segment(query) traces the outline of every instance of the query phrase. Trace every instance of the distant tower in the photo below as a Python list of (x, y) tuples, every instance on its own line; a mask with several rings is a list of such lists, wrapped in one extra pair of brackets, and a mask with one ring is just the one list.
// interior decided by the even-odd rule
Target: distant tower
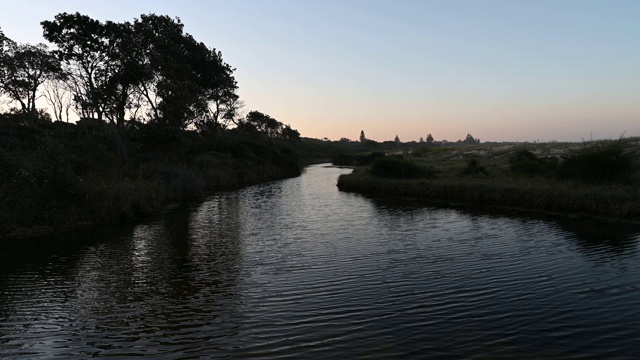
[(366, 139), (364, 131), (362, 130), (360, 134), (360, 142), (365, 142)]

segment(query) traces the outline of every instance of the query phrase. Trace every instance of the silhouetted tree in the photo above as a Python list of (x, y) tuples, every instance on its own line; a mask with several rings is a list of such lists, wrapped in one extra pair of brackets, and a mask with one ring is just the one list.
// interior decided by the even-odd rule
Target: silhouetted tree
[(419, 143), (424, 143), (424, 141), (423, 137), (420, 137), (419, 139)]
[(178, 18), (174, 19), (168, 16), (160, 16), (153, 14), (143, 15), (134, 21), (134, 29), (139, 39), (138, 46), (144, 50), (145, 54), (144, 58), (146, 78), (139, 86), (138, 94), (149, 109), (147, 115), (152, 121), (159, 122), (181, 128), (186, 127), (188, 119), (192, 119), (205, 114), (206, 106), (203, 99), (200, 95), (196, 75), (189, 66), (190, 54), (193, 50), (196, 42), (193, 38), (185, 36), (182, 24)]
[(8, 44), (10, 41), (4, 34), (0, 27), (0, 97), (4, 91), (3, 85), (6, 74), (6, 55)]
[(70, 116), (70, 111), (73, 104), (73, 100), (71, 97), (71, 92), (68, 90), (67, 85), (64, 80), (57, 76), (54, 76), (46, 81), (43, 85), (42, 90), (45, 99), (50, 107), (56, 121), (63, 121), (63, 118), (68, 123)]
[(426, 141), (427, 145), (432, 145), (434, 141), (434, 139), (430, 132), (427, 136)]
[(62, 13), (57, 15), (53, 21), (42, 21), (43, 36), (58, 47), (57, 53), (64, 66), (64, 78), (75, 103), (77, 111), (82, 118), (96, 118), (99, 122), (106, 118), (123, 131), (127, 109), (132, 106), (132, 93), (148, 75), (143, 70), (144, 61), (142, 48), (138, 45), (139, 40), (136, 36), (131, 23), (116, 23), (109, 21), (102, 23), (85, 15)]
[(209, 48), (182, 30), (184, 26), (178, 18), (149, 14), (135, 20), (134, 25), (135, 33), (141, 37), (138, 45), (145, 51), (145, 70), (148, 76), (139, 89), (139, 93), (150, 109), (151, 118), (173, 126), (184, 127), (192, 123), (198, 123), (199, 127), (212, 127), (204, 124), (210, 122), (216, 123), (221, 119), (230, 119), (236, 116), (241, 104), (236, 93), (237, 84), (233, 74), (234, 69), (224, 62), (220, 52)]
[(359, 139), (361, 143), (364, 143), (366, 140), (365, 134), (363, 130), (362, 129), (360, 135)]
[[(235, 118), (242, 103), (238, 100), (236, 79), (232, 76), (234, 69), (224, 62), (220, 52), (209, 48), (185, 32), (179, 19), (151, 14), (143, 15), (132, 23), (101, 22), (84, 15), (61, 13), (52, 21), (43, 21), (44, 37), (58, 47), (58, 56), (64, 61), (68, 84), (81, 117), (106, 118), (123, 130), (127, 111), (135, 107), (132, 117), (136, 118), (143, 115), (149, 120), (182, 129), (194, 123), (200, 129), (215, 128), (220, 120), (230, 121)], [(138, 108), (146, 108), (146, 114), (139, 114)]]
[(400, 139), (399, 139), (398, 135), (396, 135), (394, 141), (397, 145), (398, 144), (400, 143)]
[(4, 51), (5, 42), (6, 42), (9, 40), (5, 35), (1, 28), (0, 29), (0, 55), (2, 55)]
[(298, 131), (292, 128), (288, 125), (285, 125), (268, 115), (257, 111), (251, 111), (246, 116), (244, 120), (240, 121), (238, 126), (240, 130), (247, 133), (251, 133), (253, 132), (263, 134), (271, 138), (277, 138), (291, 140), (296, 140), (300, 139), (300, 135)]
[(300, 140), (300, 133), (296, 130), (291, 128), (290, 125), (285, 125), (282, 129), (281, 137), (284, 139), (289, 140), (293, 140), (295, 141)]
[(246, 116), (245, 122), (251, 125), (255, 128), (257, 132), (262, 133), (270, 137), (276, 137), (276, 134), (278, 134), (282, 124), (275, 119), (268, 115), (257, 111), (250, 111)]
[(238, 111), (243, 105), (236, 93), (238, 86), (233, 74), (234, 69), (222, 60), (221, 52), (214, 49), (209, 49), (204, 64), (204, 68), (200, 75), (202, 81), (201, 85), (209, 105), (210, 119), (217, 124), (221, 119), (226, 122), (231, 121), (238, 115)]
[(5, 40), (6, 48), (3, 52), (2, 57), (3, 71), (2, 78), (2, 88), (8, 97), (19, 104), (21, 112), (28, 115), (33, 122), (37, 117), (36, 100), (39, 96), (38, 89), (47, 79), (60, 72), (60, 65), (56, 58), (48, 51), (46, 45), (42, 44), (33, 45), (27, 44), (18, 44), (8, 39)]
[(73, 14), (65, 13), (56, 14), (54, 21), (42, 21), (43, 37), (58, 47), (57, 55), (63, 62), (64, 69), (73, 98), (80, 116), (86, 118), (96, 118), (101, 122), (107, 107), (107, 84), (111, 81), (109, 77), (113, 74), (112, 68), (114, 64), (109, 56), (116, 52), (112, 48), (114, 44), (108, 33), (109, 28), (99, 21), (78, 13)]
[(467, 135), (464, 141), (462, 142), (469, 144), (476, 144), (480, 142), (474, 138), (473, 137), (471, 134), (467, 134)]
[(140, 39), (130, 22), (118, 23), (107, 21), (104, 26), (106, 35), (112, 44), (108, 49), (108, 56), (110, 60), (110, 67), (105, 75), (105, 79), (103, 91), (105, 99), (105, 114), (110, 121), (116, 123), (119, 130), (123, 133), (127, 110), (133, 106), (134, 101), (133, 95), (141, 83), (149, 79), (150, 75), (145, 66), (145, 52), (139, 45)]

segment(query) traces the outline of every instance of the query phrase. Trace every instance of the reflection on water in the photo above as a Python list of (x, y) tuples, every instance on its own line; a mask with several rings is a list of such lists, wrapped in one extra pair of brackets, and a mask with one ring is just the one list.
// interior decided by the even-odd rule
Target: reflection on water
[[(573, 241), (584, 248), (584, 255), (593, 254), (597, 257), (602, 256), (628, 256), (635, 255), (640, 239), (640, 226), (622, 222), (587, 219), (554, 216), (541, 213), (533, 213), (513, 212), (508, 215), (508, 219), (519, 222), (523, 227), (527, 227), (531, 231), (535, 231), (535, 227), (529, 227), (533, 224), (549, 225), (554, 227), (553, 231), (566, 234), (566, 239)], [(490, 218), (500, 221), (506, 218), (505, 212), (493, 209), (481, 209), (459, 206), (446, 209), (442, 207), (434, 208), (425, 207), (425, 203), (414, 200), (405, 200), (382, 198), (372, 198), (371, 200), (376, 206), (379, 221), (412, 221), (416, 212), (420, 213), (424, 211), (437, 212), (450, 211), (450, 216), (463, 215), (464, 219), (471, 219), (478, 224), (486, 223), (486, 219)]]
[(569, 234), (568, 238), (575, 240), (577, 244), (584, 248), (584, 253), (591, 254), (600, 257), (609, 254), (609, 257), (618, 257), (635, 256), (638, 249), (638, 242), (640, 239), (637, 226), (623, 223), (606, 223), (594, 221), (588, 221), (573, 219), (557, 219), (553, 222)]
[(0, 256), (0, 357), (26, 358), (157, 355), (165, 358), (236, 357), (342, 358), (514, 357), (634, 357), (640, 336), (640, 270), (638, 226), (536, 216), (516, 216), (454, 208), (434, 208), (418, 202), (380, 200), (336, 191), (336, 176), (349, 170), (313, 165), (301, 177), (218, 194), (197, 205), (183, 206), (137, 225), (78, 232), (53, 238), (2, 244)]

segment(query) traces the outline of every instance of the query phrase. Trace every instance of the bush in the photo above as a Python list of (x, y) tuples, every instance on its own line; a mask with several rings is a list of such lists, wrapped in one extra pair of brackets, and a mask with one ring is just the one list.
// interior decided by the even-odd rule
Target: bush
[(558, 170), (558, 176), (562, 179), (570, 179), (588, 182), (628, 182), (634, 171), (634, 165), (630, 156), (623, 153), (622, 149), (615, 146), (605, 148), (586, 151), (572, 156), (560, 163)]
[(511, 172), (527, 174), (538, 174), (550, 171), (555, 167), (555, 162), (552, 160), (543, 160), (533, 153), (525, 149), (521, 149), (514, 154), (509, 160)]
[(353, 155), (341, 153), (336, 156), (332, 159), (332, 164), (340, 166), (363, 166), (370, 165), (377, 159), (385, 157), (384, 152), (378, 152), (360, 153), (362, 154)]
[(488, 173), (484, 167), (484, 166), (480, 164), (478, 160), (475, 158), (471, 158), (466, 161), (467, 165), (461, 172), (462, 175), (481, 175), (485, 176), (489, 174)]
[(376, 161), (377, 159), (384, 158), (386, 153), (378, 151), (374, 151), (376, 152), (373, 152), (362, 154), (357, 155), (356, 160), (359, 165), (369, 165)]
[(422, 168), (412, 161), (390, 157), (385, 157), (383, 158), (379, 158), (374, 161), (371, 168), (371, 174), (377, 177), (393, 179), (409, 179), (421, 177), (433, 177), (433, 169), (424, 169)]
[(425, 155), (430, 152), (429, 148), (425, 146), (416, 149), (411, 152), (411, 155), (417, 157), (421, 157)]
[(139, 142), (143, 145), (143, 148), (150, 152), (174, 152), (179, 149), (181, 151), (184, 147), (184, 132), (177, 128), (160, 123), (151, 122), (149, 123), (140, 125), (131, 135), (131, 140)]

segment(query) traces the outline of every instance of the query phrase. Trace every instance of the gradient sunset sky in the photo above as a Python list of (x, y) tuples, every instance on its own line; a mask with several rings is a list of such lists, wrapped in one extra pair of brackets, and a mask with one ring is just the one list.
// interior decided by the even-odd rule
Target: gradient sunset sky
[(436, 140), (458, 141), (469, 133), (483, 141), (536, 141), (617, 138), (624, 132), (629, 136), (640, 136), (640, 1), (538, 0), (523, 1), (457, 0), (422, 1), (332, 0), (142, 1), (33, 1), (23, 0), (2, 3), (0, 27), (9, 38), (19, 42), (44, 42), (40, 21), (51, 20), (59, 12), (79, 12), (100, 20), (129, 21), (145, 12), (180, 17), (187, 31), (198, 40), (221, 51), (226, 62), (235, 67), (240, 96), (246, 104), (245, 111), (259, 110), (297, 129), (306, 137), (338, 139), (342, 137), (357, 139), (362, 129), (368, 138), (380, 141), (392, 140), (397, 134), (402, 141), (412, 141), (431, 132)]

